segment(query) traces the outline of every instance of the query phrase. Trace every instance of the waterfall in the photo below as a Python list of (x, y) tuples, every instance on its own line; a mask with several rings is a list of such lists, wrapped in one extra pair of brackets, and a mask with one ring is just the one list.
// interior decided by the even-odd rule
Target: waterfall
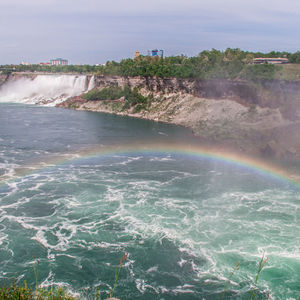
[(94, 74), (90, 79), (87, 90), (87, 92), (91, 90), (95, 87), (95, 85)]
[(0, 87), (0, 102), (8, 102), (32, 104), (37, 104), (53, 106), (64, 101), (70, 97), (77, 96), (94, 87), (94, 79), (93, 75), (87, 85), (87, 76), (83, 75), (38, 75), (34, 78), (24, 77), (10, 79)]

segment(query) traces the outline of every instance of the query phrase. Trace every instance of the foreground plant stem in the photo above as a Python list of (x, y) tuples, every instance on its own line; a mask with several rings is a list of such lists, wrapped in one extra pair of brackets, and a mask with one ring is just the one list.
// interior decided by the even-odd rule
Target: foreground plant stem
[(128, 258), (128, 253), (126, 252), (121, 259), (120, 262), (119, 266), (116, 266), (115, 271), (115, 279), (113, 287), (110, 291), (109, 294), (109, 298), (113, 297), (112, 296), (117, 283), (120, 271), (124, 261)]
[[(269, 259), (264, 257), (264, 252), (262, 256), (262, 257), (259, 263), (258, 270), (256, 276), (254, 286), (255, 284), (255, 288), (256, 287), (258, 280), (260, 274), (265, 265), (268, 260)], [(250, 300), (252, 300), (254, 296), (255, 299), (257, 299), (255, 295), (255, 290), (252, 291), (254, 292), (252, 292)]]

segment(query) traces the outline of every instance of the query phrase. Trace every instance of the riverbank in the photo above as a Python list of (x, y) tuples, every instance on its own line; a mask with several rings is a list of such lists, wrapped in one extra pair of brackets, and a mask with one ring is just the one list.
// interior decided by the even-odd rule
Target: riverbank
[(132, 88), (138, 88), (141, 93), (148, 98), (147, 104), (138, 110), (136, 106), (126, 107), (124, 98), (114, 100), (96, 101), (87, 101), (82, 97), (73, 97), (58, 105), (60, 107), (117, 114), (174, 124), (190, 128), (203, 143), (228, 149), (247, 154), (265, 157), (292, 159), (300, 159), (300, 142), (297, 137), (300, 126), (300, 106), (297, 100), (297, 95), (300, 90), (300, 84), (293, 82), (285, 82), (277, 81), (256, 83), (241, 81), (217, 80), (202, 80), (146, 78), (136, 77), (134, 78), (95, 76), (95, 87), (100, 90), (112, 86), (128, 86)]
[[(31, 73), (20, 73), (0, 74), (0, 81), (1, 91), (0, 100), (53, 106), (57, 103), (59, 107), (104, 112), (170, 123), (190, 128), (202, 143), (246, 154), (278, 159), (300, 159), (300, 142), (298, 136), (298, 132), (300, 128), (300, 82), (294, 81), (270, 80), (251, 81), (222, 79), (213, 79), (209, 80), (182, 78), (139, 77), (130, 77), (95, 75), (50, 75)], [(86, 93), (93, 89), (97, 92), (106, 89), (126, 88), (134, 90), (142, 97), (131, 102), (123, 96), (106, 98), (114, 100), (87, 101), (85, 97)]]

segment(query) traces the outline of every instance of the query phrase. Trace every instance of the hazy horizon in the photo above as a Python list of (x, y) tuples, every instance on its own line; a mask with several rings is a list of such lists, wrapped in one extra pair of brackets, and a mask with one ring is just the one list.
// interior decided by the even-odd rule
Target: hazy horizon
[(297, 28), (300, 18), (300, 4), (292, 0), (286, 1), (284, 6), (280, 1), (266, 1), (262, 3), (256, 0), (249, 3), (232, 0), (225, 2), (214, 0), (202, 4), (195, 0), (181, 1), (177, 0), (129, 1), (113, 0), (109, 2), (90, 0), (65, 1), (51, 0), (40, 1), (34, 0), (27, 0), (26, 3), (20, 0), (2, 0), (0, 6), (0, 31), (1, 35), (0, 48), (0, 64), (18, 64), (24, 61), (31, 63), (47, 62), (56, 57), (68, 59), (70, 64), (102, 64), (109, 60), (114, 60), (118, 61), (124, 58), (133, 57), (134, 51), (139, 50), (142, 54), (146, 54), (148, 49), (163, 49), (166, 56), (183, 54), (189, 56), (194, 56), (203, 50), (215, 48), (222, 51), (228, 48), (239, 48), (243, 50), (267, 52), (274, 50), (281, 51), (295, 52), (299, 50), (297, 41), (299, 36)]

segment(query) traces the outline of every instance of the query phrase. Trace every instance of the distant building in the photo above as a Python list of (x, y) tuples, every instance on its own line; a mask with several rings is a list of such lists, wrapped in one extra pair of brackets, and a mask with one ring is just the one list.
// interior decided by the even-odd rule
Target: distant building
[(39, 65), (43, 65), (50, 66), (52, 64), (48, 62), (40, 62)]
[(154, 49), (152, 50), (148, 50), (148, 56), (156, 57), (160, 57), (163, 58), (164, 52), (163, 50)]
[(22, 65), (28, 65), (26, 66), (30, 65), (30, 63), (22, 61), (21, 64)]
[(60, 58), (55, 58), (57, 59), (51, 59), (50, 62), (51, 65), (68, 65), (68, 60)]
[(254, 60), (253, 58), (253, 63), (256, 64), (284, 64), (289, 62), (287, 58), (255, 58)]
[(136, 51), (133, 58), (135, 59), (141, 55), (139, 51)]

